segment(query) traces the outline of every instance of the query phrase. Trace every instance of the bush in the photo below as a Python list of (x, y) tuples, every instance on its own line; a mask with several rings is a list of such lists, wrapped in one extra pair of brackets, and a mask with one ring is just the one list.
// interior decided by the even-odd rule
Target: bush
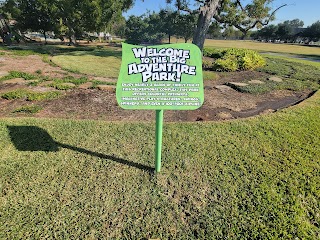
[(42, 107), (37, 105), (30, 105), (26, 106), (23, 106), (18, 108), (13, 111), (13, 113), (27, 113), (31, 114), (39, 112), (41, 109), (42, 111)]
[(203, 51), (203, 56), (205, 57), (216, 58), (214, 59), (219, 58), (222, 56), (222, 50), (218, 49), (210, 48), (204, 48)]
[(11, 71), (10, 70), (9, 75), (2, 77), (1, 80), (7, 80), (17, 78), (22, 78), (26, 80), (31, 80), (36, 78), (36, 76), (32, 74), (27, 73), (18, 71)]
[(203, 59), (202, 63), (203, 69), (212, 69), (213, 67), (213, 60), (209, 59)]
[(61, 95), (61, 93), (56, 91), (44, 92), (35, 92), (24, 89), (19, 89), (11, 91), (5, 93), (1, 95), (1, 97), (8, 100), (21, 99), (25, 99), (29, 101), (36, 101), (49, 100), (57, 98)]
[(255, 51), (251, 50), (231, 48), (233, 49), (216, 50), (218, 49), (204, 49), (203, 54), (208, 57), (217, 59), (213, 62), (212, 69), (218, 71), (229, 71), (250, 70), (254, 70), (265, 65), (265, 61), (263, 57)]
[(237, 57), (233, 55), (228, 55), (220, 59), (218, 59), (216, 60), (213, 65), (213, 69), (219, 71), (235, 71), (239, 70), (239, 63)]

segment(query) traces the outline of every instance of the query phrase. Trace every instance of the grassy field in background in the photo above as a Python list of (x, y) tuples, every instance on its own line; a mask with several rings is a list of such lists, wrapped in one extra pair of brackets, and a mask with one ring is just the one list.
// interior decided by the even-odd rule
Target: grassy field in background
[(154, 139), (154, 123), (111, 123), (96, 121), (48, 120), (28, 118), (0, 120), (0, 239), (41, 239), (45, 238), (68, 239), (140, 238), (209, 239), (320, 239), (320, 120), (320, 93), (316, 93), (313, 97), (298, 105), (273, 114), (243, 120), (215, 123), (173, 123), (164, 125), (163, 154), (163, 166), (161, 174), (153, 175)]
[(117, 78), (118, 76), (121, 63), (121, 51), (116, 51), (107, 48), (91, 51), (76, 51), (71, 53), (58, 55), (53, 57), (52, 61), (59, 66), (65, 69), (85, 74), (89, 74), (97, 76), (105, 76), (113, 78)]
[[(34, 54), (44, 54), (44, 57), (49, 63), (48, 56), (52, 55), (51, 59), (53, 63), (71, 72), (86, 74), (90, 74), (104, 77), (117, 78), (121, 63), (121, 49), (105, 46), (106, 47), (96, 46), (97, 47), (91, 46), (73, 47), (67, 46), (54, 46), (48, 45), (46, 46), (32, 46), (14, 47), (9, 51), (13, 54), (20, 56)], [(320, 48), (295, 45), (283, 44), (264, 43), (249, 41), (213, 40), (207, 39), (205, 43), (205, 47), (229, 48), (227, 47), (246, 48), (256, 50), (262, 52), (270, 52), (284, 54), (280, 56), (268, 55), (268, 57), (275, 57), (286, 59), (290, 61), (299, 61), (306, 64), (316, 66), (320, 66), (320, 63), (307, 61), (298, 59), (289, 58), (291, 54), (317, 58), (318, 60), (320, 57)], [(203, 74), (205, 79), (214, 79), (215, 77), (212, 72), (207, 72)], [(172, 42), (181, 41), (173, 39)], [(9, 48), (0, 48), (6, 50)]]
[(320, 56), (320, 47), (302, 46), (290, 44), (282, 44), (268, 43), (264, 43), (253, 41), (230, 40), (218, 40), (206, 39), (204, 47), (226, 48), (243, 48), (266, 52), (272, 52), (285, 53), (301, 55)]
[(268, 58), (271, 59), (279, 59), (291, 62), (304, 64), (305, 65), (310, 65), (316, 67), (320, 69), (320, 62), (316, 62), (302, 59), (296, 58), (294, 58), (286, 56), (278, 55), (280, 56), (274, 55), (263, 55), (263, 56)]

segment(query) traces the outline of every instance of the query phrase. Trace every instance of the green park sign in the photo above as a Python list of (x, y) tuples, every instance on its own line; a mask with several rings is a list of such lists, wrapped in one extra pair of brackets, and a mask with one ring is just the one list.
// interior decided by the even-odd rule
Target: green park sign
[(192, 44), (184, 43), (180, 44), (173, 44), (153, 46), (148, 47), (125, 44), (122, 45), (122, 63), (117, 85), (116, 94), (119, 105), (125, 109), (142, 109), (165, 110), (193, 110), (198, 108), (203, 104), (204, 98), (202, 70), (202, 57), (201, 52), (198, 47)]
[(155, 168), (156, 172), (160, 172), (161, 164), (162, 133), (163, 123), (163, 110), (194, 110), (200, 107), (204, 101), (204, 95), (202, 69), (202, 55), (200, 49), (195, 45), (186, 43), (151, 46), (139, 46), (122, 43), (122, 62), (116, 89), (116, 96), (118, 104), (125, 109), (156, 110), (156, 127)]

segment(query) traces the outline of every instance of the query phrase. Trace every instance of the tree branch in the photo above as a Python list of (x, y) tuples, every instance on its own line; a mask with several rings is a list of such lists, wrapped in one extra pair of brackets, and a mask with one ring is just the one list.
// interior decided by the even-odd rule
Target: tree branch
[(180, 0), (178, 0), (176, 3), (176, 5), (178, 9), (179, 10), (187, 12), (191, 14), (193, 11), (189, 8), (182, 4)]
[(245, 10), (242, 5), (240, 0), (236, 0), (237, 5), (239, 5), (239, 6), (244, 13)]
[(268, 25), (271, 19), (275, 14), (278, 10), (286, 6), (287, 6), (287, 4), (283, 4), (272, 12), (267, 20), (263, 22), (259, 19), (255, 21), (251, 27), (252, 28), (253, 28), (259, 23), (263, 26), (264, 26)]
[(269, 19), (268, 23), (269, 22), (271, 17), (274, 15), (275, 15), (276, 12), (280, 9), (286, 6), (287, 6), (287, 4), (283, 4), (283, 5), (274, 10), (270, 15)]
[(205, 2), (205, 0), (193, 0), (196, 2), (204, 4)]

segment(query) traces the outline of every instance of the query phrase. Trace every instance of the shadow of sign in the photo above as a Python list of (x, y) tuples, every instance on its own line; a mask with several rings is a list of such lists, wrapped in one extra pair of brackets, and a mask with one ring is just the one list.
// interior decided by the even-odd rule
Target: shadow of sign
[(152, 173), (154, 170), (154, 168), (138, 163), (130, 161), (124, 159), (109, 155), (92, 151), (74, 146), (57, 142), (51, 137), (47, 131), (41, 128), (34, 126), (7, 126), (11, 140), (15, 147), (19, 151), (38, 151), (55, 152), (59, 151), (59, 147), (68, 149), (74, 151), (100, 158), (113, 161), (122, 164), (140, 169)]
[(22, 151), (38, 151), (55, 152), (59, 151), (59, 149), (58, 145), (52, 138), (48, 133), (47, 131), (38, 127), (32, 126), (7, 126), (11, 140), (17, 150)]

